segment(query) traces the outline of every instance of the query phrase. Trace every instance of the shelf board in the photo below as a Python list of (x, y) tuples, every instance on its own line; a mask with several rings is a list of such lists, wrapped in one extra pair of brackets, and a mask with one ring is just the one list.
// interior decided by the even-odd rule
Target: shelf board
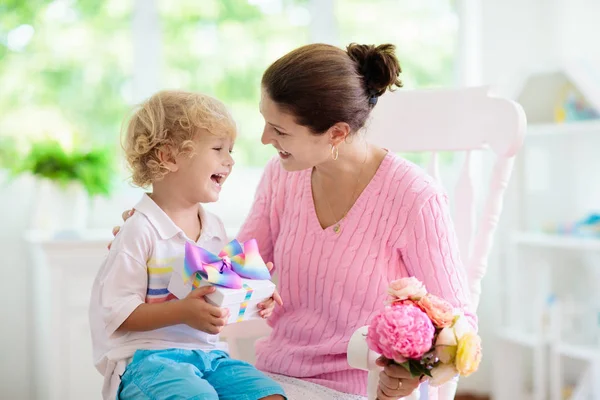
[(527, 129), (526, 137), (557, 136), (564, 136), (578, 134), (589, 134), (593, 135), (595, 134), (600, 136), (600, 120), (596, 119), (596, 120), (561, 123), (533, 124), (529, 125)]
[(566, 343), (559, 343), (556, 347), (557, 352), (561, 355), (577, 359), (583, 360), (592, 361), (600, 359), (600, 346), (598, 347), (579, 345), (572, 344)]
[(513, 242), (518, 244), (530, 246), (541, 247), (562, 248), (567, 249), (590, 250), (600, 250), (600, 238), (579, 237), (566, 235), (541, 233), (535, 232), (518, 232), (512, 235)]
[(533, 333), (525, 332), (519, 330), (514, 328), (504, 328), (497, 333), (497, 337), (505, 341), (521, 345), (527, 347), (535, 347), (544, 344), (548, 341), (546, 339), (542, 339)]
[[(533, 348), (538, 346), (551, 344), (549, 338), (545, 337), (542, 338), (533, 333), (521, 331), (514, 328), (505, 328), (498, 331), (497, 336), (501, 340), (526, 347)], [(591, 361), (600, 359), (600, 346), (596, 347), (589, 345), (579, 345), (563, 342), (559, 342), (554, 348), (557, 353), (561, 355), (577, 359)]]

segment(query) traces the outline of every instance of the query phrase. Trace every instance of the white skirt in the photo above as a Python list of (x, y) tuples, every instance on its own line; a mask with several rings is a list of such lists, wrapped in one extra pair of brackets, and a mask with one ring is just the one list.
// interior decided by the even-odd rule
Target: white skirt
[(283, 388), (286, 394), (288, 400), (367, 400), (367, 398), (362, 396), (344, 393), (310, 382), (295, 378), (271, 373), (267, 373), (265, 374), (278, 382)]

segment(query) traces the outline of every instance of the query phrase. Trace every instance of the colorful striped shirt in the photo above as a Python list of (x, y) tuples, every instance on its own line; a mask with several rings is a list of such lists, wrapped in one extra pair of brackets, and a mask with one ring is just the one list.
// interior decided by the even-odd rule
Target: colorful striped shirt
[[(139, 349), (148, 349), (152, 350), (172, 348), (213, 350), (227, 348), (219, 340), (218, 335), (210, 335), (185, 325), (177, 325), (144, 332), (117, 332), (118, 328), (140, 304), (170, 301), (175, 297), (167, 290), (174, 266), (183, 264), (186, 241), (191, 241), (184, 233), (149, 196), (145, 195), (135, 207), (136, 213), (126, 221), (113, 243), (110, 251), (100, 268), (93, 286), (89, 312), (92, 335), (94, 364), (105, 377), (104, 397), (115, 399), (115, 385), (118, 381), (118, 368)], [(199, 213), (203, 229), (197, 244), (214, 253), (218, 253), (227, 243), (227, 237), (221, 219), (205, 211), (199, 205)]]
[(150, 258), (147, 263), (148, 283), (148, 287), (145, 299), (145, 303), (160, 303), (177, 298), (169, 292), (167, 288), (173, 271), (173, 264), (178, 261), (180, 261), (179, 257), (168, 257), (166, 258)]

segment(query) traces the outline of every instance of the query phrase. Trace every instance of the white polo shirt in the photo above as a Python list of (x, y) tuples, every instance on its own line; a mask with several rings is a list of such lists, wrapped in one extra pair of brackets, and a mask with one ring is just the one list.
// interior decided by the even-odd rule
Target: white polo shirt
[[(219, 341), (218, 335), (211, 335), (182, 324), (144, 332), (115, 332), (140, 304), (170, 301), (176, 298), (167, 291), (174, 264), (181, 263), (184, 257), (186, 240), (192, 242), (184, 233), (148, 195), (144, 194), (135, 208), (136, 212), (124, 224), (113, 242), (109, 253), (100, 268), (92, 288), (89, 313), (95, 366), (104, 377), (103, 397), (114, 400), (121, 376), (129, 360), (138, 349), (155, 350), (173, 348), (211, 350), (226, 350), (226, 344)], [(226, 232), (220, 219), (199, 206), (199, 213), (202, 223), (202, 232), (197, 244), (214, 253), (218, 253), (227, 243)]]

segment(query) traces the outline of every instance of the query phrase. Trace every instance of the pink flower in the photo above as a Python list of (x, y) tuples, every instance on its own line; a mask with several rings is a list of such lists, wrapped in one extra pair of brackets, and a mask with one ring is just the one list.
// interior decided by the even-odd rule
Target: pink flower
[(428, 316), (416, 306), (409, 304), (386, 306), (382, 312), (375, 316), (368, 329), (367, 340), (369, 348), (386, 357), (400, 363), (404, 362), (408, 359), (419, 359), (432, 348), (435, 329)]
[(391, 282), (388, 291), (391, 303), (408, 299), (418, 301), (419, 299), (427, 294), (424, 284), (414, 277), (409, 277), (407, 278), (403, 278)]
[(417, 304), (429, 317), (437, 328), (444, 328), (450, 326), (452, 323), (454, 318), (452, 305), (446, 301), (432, 294), (427, 294), (418, 301)]

